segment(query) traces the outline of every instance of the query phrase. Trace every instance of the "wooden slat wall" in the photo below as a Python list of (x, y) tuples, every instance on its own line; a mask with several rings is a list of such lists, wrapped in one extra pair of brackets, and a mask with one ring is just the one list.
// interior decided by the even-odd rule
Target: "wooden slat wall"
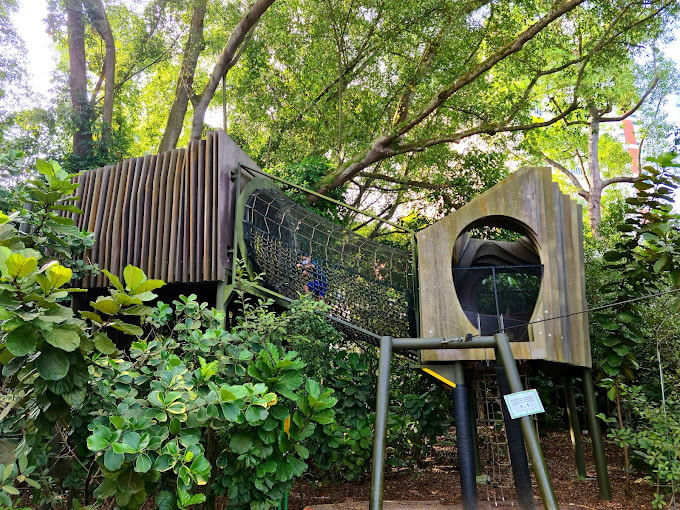
[[(149, 278), (163, 279), (167, 282), (198, 282), (223, 280), (230, 263), (229, 250), (232, 246), (235, 196), (234, 174), (239, 162), (254, 169), (258, 167), (221, 131), (208, 133), (206, 140), (192, 143), (187, 148), (126, 160), (117, 164), (84, 172), (78, 177), (81, 214), (72, 216), (78, 227), (95, 233), (96, 243), (86, 255), (93, 263), (120, 276), (125, 266), (131, 264), (142, 268)], [(94, 278), (87, 278), (81, 284), (89, 288), (107, 286), (108, 282), (102, 274)]]

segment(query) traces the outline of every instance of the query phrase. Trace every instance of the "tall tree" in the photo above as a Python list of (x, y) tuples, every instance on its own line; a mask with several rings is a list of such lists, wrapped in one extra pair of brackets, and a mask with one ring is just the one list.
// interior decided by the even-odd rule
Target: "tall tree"
[[(522, 145), (532, 154), (536, 156), (530, 163), (547, 164), (562, 174), (575, 189), (575, 193), (586, 202), (591, 231), (596, 235), (602, 218), (603, 194), (606, 188), (620, 183), (633, 183), (638, 177), (631, 172), (632, 163), (630, 155), (626, 152), (623, 142), (608, 131), (603, 131), (607, 124), (614, 124), (618, 127), (622, 121), (632, 116), (653, 93), (660, 80), (658, 76), (651, 80), (646, 91), (641, 94), (636, 94), (635, 84), (631, 81), (618, 89), (619, 101), (616, 101), (614, 86), (606, 98), (591, 97), (579, 118), (560, 122), (542, 132), (535, 132), (526, 136)], [(628, 87), (628, 98), (624, 99), (620, 93)], [(629, 102), (637, 96), (635, 105)], [(614, 113), (615, 106), (620, 113)], [(627, 109), (621, 112), (622, 107)]]
[(182, 53), (182, 61), (177, 80), (174, 97), (165, 128), (159, 147), (159, 152), (170, 150), (176, 147), (182, 130), (189, 102), (193, 93), (194, 77), (199, 58), (204, 46), (204, 22), (207, 6), (207, 0), (198, 0), (193, 3), (193, 11), (187, 38)]
[[(73, 109), (73, 153), (76, 158), (82, 161), (92, 160), (94, 149), (93, 131), (95, 120), (97, 103), (103, 99), (98, 96), (104, 84), (102, 119), (99, 148), (103, 150), (105, 158), (111, 139), (111, 126), (113, 111), (115, 79), (115, 43), (102, 0), (64, 0), (68, 38), (69, 60), (69, 86), (71, 102)], [(85, 33), (86, 17), (105, 44), (105, 55), (98, 81), (93, 92), (89, 95), (87, 75), (88, 69), (85, 44)]]
[[(578, 93), (581, 107), (578, 111), (550, 127), (526, 135), (521, 146), (537, 158), (528, 160), (534, 164), (548, 164), (564, 176), (586, 203), (592, 232), (596, 235), (602, 216), (602, 200), (605, 189), (616, 184), (633, 182), (636, 178), (631, 171), (631, 160), (613, 130), (623, 134), (619, 124), (649, 104), (655, 109), (672, 88), (674, 80), (671, 66), (663, 60), (656, 47), (661, 38), (669, 16), (674, 13), (670, 6), (658, 1), (633, 16), (625, 10), (616, 13), (615, 23), (599, 33), (584, 28), (600, 23), (600, 16), (588, 10), (578, 13), (578, 22), (584, 29), (578, 39), (579, 44), (588, 43), (603, 50), (589, 57), (588, 67), (584, 68)], [(550, 85), (555, 89), (565, 84), (559, 77)]]
[(191, 23), (182, 55), (182, 62), (178, 78), (174, 97), (159, 150), (168, 150), (176, 146), (182, 130), (189, 102), (191, 102), (193, 109), (190, 140), (199, 140), (203, 133), (205, 116), (219, 84), (230, 70), (238, 61), (250, 34), (262, 16), (275, 0), (256, 0), (248, 7), (235, 26), (223, 47), (202, 90), (198, 93), (194, 89), (195, 76), (199, 59), (204, 49), (204, 22), (207, 10), (207, 0), (196, 0), (193, 4)]
[(17, 10), (17, 0), (0, 0), (0, 143), (4, 140), (3, 134), (13, 105), (20, 97), (21, 91), (19, 85), (26, 79), (25, 59), (26, 51), (24, 43), (19, 36), (10, 16)]
[[(658, 33), (669, 15), (678, 13), (676, 2), (586, 2), (575, 1), (518, 3), (498, 2), (426, 2), (406, 7), (392, 0), (301, 2), (293, 9), (275, 8), (246, 50), (240, 70), (231, 73), (228, 87), (232, 134), (247, 145), (249, 151), (263, 163), (293, 160), (311, 154), (328, 154), (336, 167), (319, 181), (316, 188), (323, 193), (351, 182), (380, 189), (420, 189), (428, 192), (447, 183), (440, 181), (440, 175), (450, 176), (454, 165), (459, 176), (469, 170), (457, 164), (470, 149), (483, 152), (500, 142), (499, 151), (510, 135), (578, 117), (588, 109), (584, 94), (595, 69), (602, 67), (611, 52), (631, 54), (645, 31)], [(471, 173), (467, 173), (469, 182), (477, 182)]]

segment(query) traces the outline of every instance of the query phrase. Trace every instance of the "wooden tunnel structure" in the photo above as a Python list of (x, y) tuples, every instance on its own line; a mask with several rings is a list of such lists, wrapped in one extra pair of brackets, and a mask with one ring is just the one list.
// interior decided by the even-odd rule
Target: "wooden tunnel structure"
[[(415, 234), (418, 255), (369, 240), (311, 212), (289, 199), (272, 177), (263, 174), (254, 162), (222, 131), (209, 132), (205, 140), (165, 153), (130, 159), (111, 166), (85, 171), (77, 177), (81, 214), (71, 214), (79, 228), (93, 232), (97, 243), (85, 254), (89, 261), (118, 275), (128, 263), (142, 268), (148, 276), (174, 284), (210, 285), (216, 292), (214, 300), (217, 307), (225, 306), (238, 258), (244, 259), (252, 272), (263, 273), (264, 291), (285, 301), (294, 299), (310, 286), (330, 307), (330, 315), (342, 329), (374, 342), (382, 337), (438, 338), (489, 335), (508, 327), (514, 359), (546, 361), (587, 370), (591, 365), (587, 317), (580, 312), (585, 308), (580, 207), (559, 191), (547, 168), (522, 168), (451, 215)], [(535, 298), (518, 319), (500, 308), (495, 280), (498, 274), (514, 274), (535, 282)], [(418, 349), (420, 364), (442, 374), (450, 367), (473, 366), (477, 361), (494, 359), (494, 349)], [(478, 240), (468, 234), (479, 227), (503, 227), (519, 234), (514, 241)], [(496, 312), (480, 309), (479, 290), (493, 280)], [(93, 289), (108, 286), (104, 275), (85, 278), (80, 285)], [(300, 264), (305, 256), (318, 269), (313, 275)]]
[[(528, 334), (522, 340), (511, 342), (514, 358), (522, 360), (542, 360), (582, 367), (591, 367), (591, 354), (587, 317), (583, 312), (585, 303), (584, 264), (582, 246), (582, 216), (580, 206), (559, 190), (548, 168), (522, 168), (445, 218), (419, 232), (417, 236), (419, 256), (419, 278), (421, 333), (423, 338), (487, 334), (471, 315), (480, 281), (495, 267), (507, 273), (534, 274), (541, 279), (535, 302), (520, 325), (526, 327)], [(422, 362), (443, 362), (457, 360), (486, 360), (494, 358), (493, 350), (479, 351), (421, 350)], [(471, 239), (467, 232), (480, 227), (500, 227), (520, 234), (515, 242)]]

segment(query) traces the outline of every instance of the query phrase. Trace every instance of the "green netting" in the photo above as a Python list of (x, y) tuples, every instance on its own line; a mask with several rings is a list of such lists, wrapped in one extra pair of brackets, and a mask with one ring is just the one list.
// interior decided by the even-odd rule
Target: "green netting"
[(411, 267), (411, 258), (408, 252), (386, 246), (361, 236), (313, 213), (293, 202), (278, 189), (259, 188), (250, 195), (244, 206), (244, 236), (248, 258), (256, 271), (264, 274), (264, 283), (266, 287), (293, 300), (303, 293), (310, 293), (330, 306), (332, 317), (376, 334), (403, 337), (414, 336)]

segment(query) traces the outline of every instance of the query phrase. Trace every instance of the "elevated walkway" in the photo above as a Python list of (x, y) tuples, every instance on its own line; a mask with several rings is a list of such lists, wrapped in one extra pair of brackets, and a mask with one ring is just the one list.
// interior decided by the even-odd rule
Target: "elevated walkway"
[(384, 335), (399, 337), (415, 336), (415, 312), (412, 256), (409, 252), (384, 245), (361, 236), (296, 204), (268, 180), (256, 179), (247, 184), (240, 201), (245, 252), (254, 272), (263, 274), (263, 285), (270, 290), (289, 299), (295, 299), (301, 294), (310, 293), (330, 306), (330, 314), (339, 329), (351, 329), (353, 334), (363, 330), (374, 340)]

